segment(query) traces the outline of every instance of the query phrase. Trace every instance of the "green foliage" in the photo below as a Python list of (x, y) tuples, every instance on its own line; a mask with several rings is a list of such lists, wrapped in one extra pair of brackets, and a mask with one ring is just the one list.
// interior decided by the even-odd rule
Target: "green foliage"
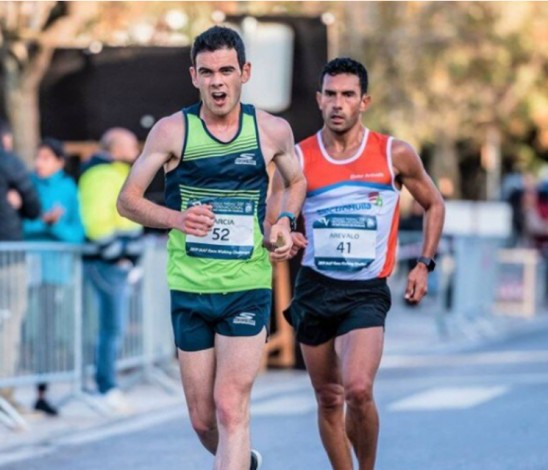
[(371, 74), (371, 90), (375, 103), (367, 117), (367, 124), (392, 132), (417, 144), (435, 143), (441, 133), (454, 141), (471, 140), (479, 147), (484, 141), (486, 125), (495, 125), (502, 131), (504, 149), (512, 153), (516, 142), (532, 147), (530, 152), (520, 152), (519, 160), (524, 159), (533, 166), (534, 155), (544, 147), (538, 140), (526, 142), (533, 128), (541, 134), (548, 132), (546, 113), (538, 112), (539, 102), (547, 102), (548, 37), (545, 26), (548, 22), (548, 5), (544, 3), (461, 2), (385, 3), (371, 2), (358, 5), (347, 4), (342, 24), (346, 32), (357, 37), (342, 42), (353, 50), (343, 51), (364, 60)]

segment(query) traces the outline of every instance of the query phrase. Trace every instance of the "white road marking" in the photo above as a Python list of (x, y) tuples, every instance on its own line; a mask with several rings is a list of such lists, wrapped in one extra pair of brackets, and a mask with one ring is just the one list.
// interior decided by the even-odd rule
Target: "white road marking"
[(30, 447), (32, 448), (28, 448), (17, 450), (4, 454), (0, 455), (0, 467), (10, 464), (15, 463), (22, 460), (26, 460), (30, 458), (41, 457), (46, 455), (52, 453), (54, 449), (48, 448), (42, 448), (35, 446)]
[(499, 385), (494, 387), (456, 387), (434, 388), (408, 397), (393, 403), (387, 408), (391, 411), (408, 411), (431, 410), (454, 409), (467, 409), (482, 404), (506, 393), (510, 388)]
[(503, 364), (548, 363), (548, 351), (495, 351), (491, 352), (451, 355), (438, 355), (434, 356), (424, 355), (387, 355), (382, 358), (381, 368), (409, 368), (432, 367), (441, 367), (461, 365), (484, 365)]
[(492, 374), (444, 375), (403, 377), (385, 377), (381, 375), (377, 378), (376, 383), (378, 386), (383, 385), (389, 386), (391, 391), (396, 387), (405, 388), (421, 386), (425, 387), (430, 386), (436, 386), (442, 383), (446, 384), (495, 385), (520, 385), (543, 384), (548, 383), (548, 373), (542, 372), (535, 373), (519, 372), (510, 374), (502, 370), (499, 374)]

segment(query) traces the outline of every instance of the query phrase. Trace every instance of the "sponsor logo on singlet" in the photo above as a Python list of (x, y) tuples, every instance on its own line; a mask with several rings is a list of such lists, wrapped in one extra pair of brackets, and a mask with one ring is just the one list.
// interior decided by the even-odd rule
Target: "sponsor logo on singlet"
[(363, 210), (367, 210), (372, 208), (372, 203), (359, 203), (347, 204), (339, 206), (336, 206), (318, 210), (318, 214), (322, 216), (328, 214), (335, 213), (359, 211)]
[(234, 159), (234, 164), (239, 165), (247, 165), (256, 166), (257, 163), (254, 158), (255, 155), (252, 153), (243, 153)]

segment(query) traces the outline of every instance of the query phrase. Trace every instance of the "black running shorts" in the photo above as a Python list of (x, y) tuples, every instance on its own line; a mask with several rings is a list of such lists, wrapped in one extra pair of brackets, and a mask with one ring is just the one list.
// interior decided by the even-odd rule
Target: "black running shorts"
[(284, 312), (284, 316), (296, 331), (297, 340), (301, 343), (314, 346), (324, 343), (337, 336), (343, 335), (355, 329), (375, 327), (384, 327), (386, 316), (391, 306), (391, 294), (385, 278), (380, 278), (363, 281), (346, 281), (333, 279), (323, 275), (307, 267), (302, 267), (298, 274), (293, 297), (290, 307)]

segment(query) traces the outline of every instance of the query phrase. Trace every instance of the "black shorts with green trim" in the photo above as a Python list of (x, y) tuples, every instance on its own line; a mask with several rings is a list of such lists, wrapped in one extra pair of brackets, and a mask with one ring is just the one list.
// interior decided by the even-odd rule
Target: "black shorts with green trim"
[(212, 348), (214, 344), (216, 334), (234, 337), (256, 336), (266, 327), (268, 334), (272, 299), (271, 289), (256, 289), (231, 293), (200, 294), (171, 290), (171, 315), (176, 347), (184, 351), (197, 351)]
[(290, 306), (284, 313), (285, 317), (295, 330), (297, 339), (300, 343), (315, 346), (356, 329), (375, 327), (384, 327), (386, 316), (391, 306), (391, 294), (385, 278), (379, 278), (362, 281), (347, 281), (334, 279), (323, 275), (307, 267), (301, 267), (297, 277), (292, 301)]

